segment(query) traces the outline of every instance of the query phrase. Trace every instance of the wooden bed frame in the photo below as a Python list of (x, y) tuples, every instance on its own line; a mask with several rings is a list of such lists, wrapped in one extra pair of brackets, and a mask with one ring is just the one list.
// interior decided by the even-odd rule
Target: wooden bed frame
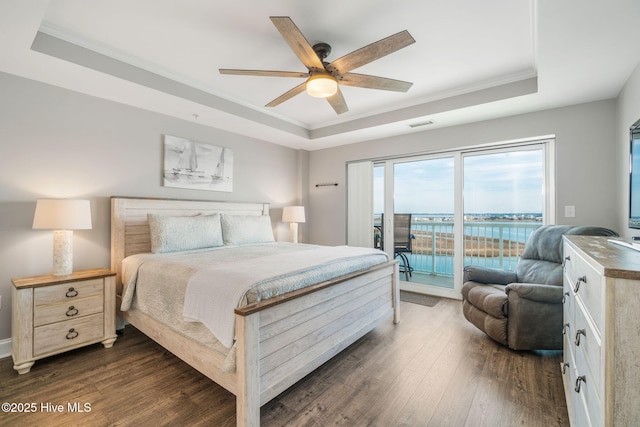
[[(260, 426), (260, 407), (275, 397), (384, 321), (393, 317), (394, 324), (399, 322), (398, 262), (392, 261), (365, 271), (325, 282), (235, 310), (236, 332), (236, 372), (226, 374), (222, 369), (225, 356), (202, 344), (180, 334), (147, 315), (134, 310), (119, 313), (125, 320), (181, 359), (236, 396), (237, 426)], [(269, 204), (251, 203), (236, 203), (163, 199), (111, 197), (111, 267), (117, 273), (116, 284), (119, 297), (122, 288), (121, 275), (121, 262), (126, 256), (150, 251), (150, 237), (146, 214), (185, 215), (214, 212), (253, 215), (269, 215)]]

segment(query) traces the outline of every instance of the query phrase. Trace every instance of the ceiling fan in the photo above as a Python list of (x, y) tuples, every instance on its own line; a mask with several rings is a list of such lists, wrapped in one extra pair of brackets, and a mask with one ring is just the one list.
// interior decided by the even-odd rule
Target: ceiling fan
[(347, 105), (339, 85), (345, 85), (365, 88), (404, 92), (408, 91), (413, 83), (392, 79), (369, 75), (351, 73), (350, 71), (401, 49), (415, 42), (412, 36), (405, 30), (358, 49), (330, 63), (323, 61), (331, 53), (331, 46), (325, 43), (318, 43), (312, 46), (289, 17), (269, 17), (296, 55), (308, 70), (307, 72), (225, 69), (219, 69), (220, 74), (279, 77), (291, 77), (306, 78), (307, 80), (268, 103), (265, 107), (274, 107), (306, 90), (312, 96), (326, 98), (329, 103), (338, 115), (348, 111)]

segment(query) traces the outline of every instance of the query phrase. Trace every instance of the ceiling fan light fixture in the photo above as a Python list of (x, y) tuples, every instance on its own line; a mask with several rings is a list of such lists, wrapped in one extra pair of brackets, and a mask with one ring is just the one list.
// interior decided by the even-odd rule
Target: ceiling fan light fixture
[(338, 83), (336, 79), (332, 76), (328, 74), (315, 74), (308, 79), (306, 83), (306, 90), (308, 94), (314, 97), (322, 98), (326, 98), (332, 96), (337, 92), (338, 88)]

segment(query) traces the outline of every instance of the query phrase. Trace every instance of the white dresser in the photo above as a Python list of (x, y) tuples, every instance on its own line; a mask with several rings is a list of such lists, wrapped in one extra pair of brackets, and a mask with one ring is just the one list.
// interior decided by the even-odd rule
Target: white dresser
[(564, 352), (562, 369), (567, 406), (572, 426), (627, 426), (640, 425), (640, 252), (608, 242), (607, 237), (578, 236), (564, 236)]

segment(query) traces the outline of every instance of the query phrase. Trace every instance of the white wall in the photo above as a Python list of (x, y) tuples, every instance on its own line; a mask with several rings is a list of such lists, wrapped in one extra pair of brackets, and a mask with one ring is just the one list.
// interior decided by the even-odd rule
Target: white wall
[(640, 119), (640, 63), (631, 75), (617, 100), (617, 152), (618, 168), (615, 173), (618, 179), (618, 200), (617, 204), (619, 208), (619, 228), (625, 237), (640, 236), (640, 230), (633, 230), (628, 228), (627, 224), (629, 209), (629, 153), (630, 147), (629, 130), (630, 126)]
[[(415, 133), (401, 137), (381, 139), (311, 152), (309, 162), (310, 216), (314, 218), (310, 225), (309, 238), (312, 243), (333, 245), (344, 244), (346, 240), (346, 162), (356, 160), (420, 153), (554, 134), (556, 135), (556, 224), (595, 225), (618, 229), (617, 179), (615, 99), (596, 102), (453, 127)], [(573, 205), (576, 209), (576, 218), (564, 218), (564, 205)], [(338, 182), (338, 187), (314, 187), (319, 182)]]
[[(49, 273), (52, 261), (52, 232), (31, 229), (36, 199), (51, 197), (86, 198), (91, 200), (93, 229), (74, 232), (74, 268), (110, 267), (110, 195), (260, 202), (270, 202), (274, 229), (279, 240), (288, 240), (289, 226), (280, 222), (282, 206), (299, 203), (305, 196), (298, 183), (307, 182), (306, 174), (301, 178), (300, 161), (306, 171), (307, 153), (145, 111), (0, 73), (0, 257), (0, 294), (3, 298), (0, 313), (0, 341), (10, 337), (11, 299), (11, 278)], [(177, 189), (162, 187), (162, 134), (174, 135), (232, 148), (234, 155), (234, 188), (232, 193)], [(185, 117), (191, 118), (190, 112), (185, 111)]]

